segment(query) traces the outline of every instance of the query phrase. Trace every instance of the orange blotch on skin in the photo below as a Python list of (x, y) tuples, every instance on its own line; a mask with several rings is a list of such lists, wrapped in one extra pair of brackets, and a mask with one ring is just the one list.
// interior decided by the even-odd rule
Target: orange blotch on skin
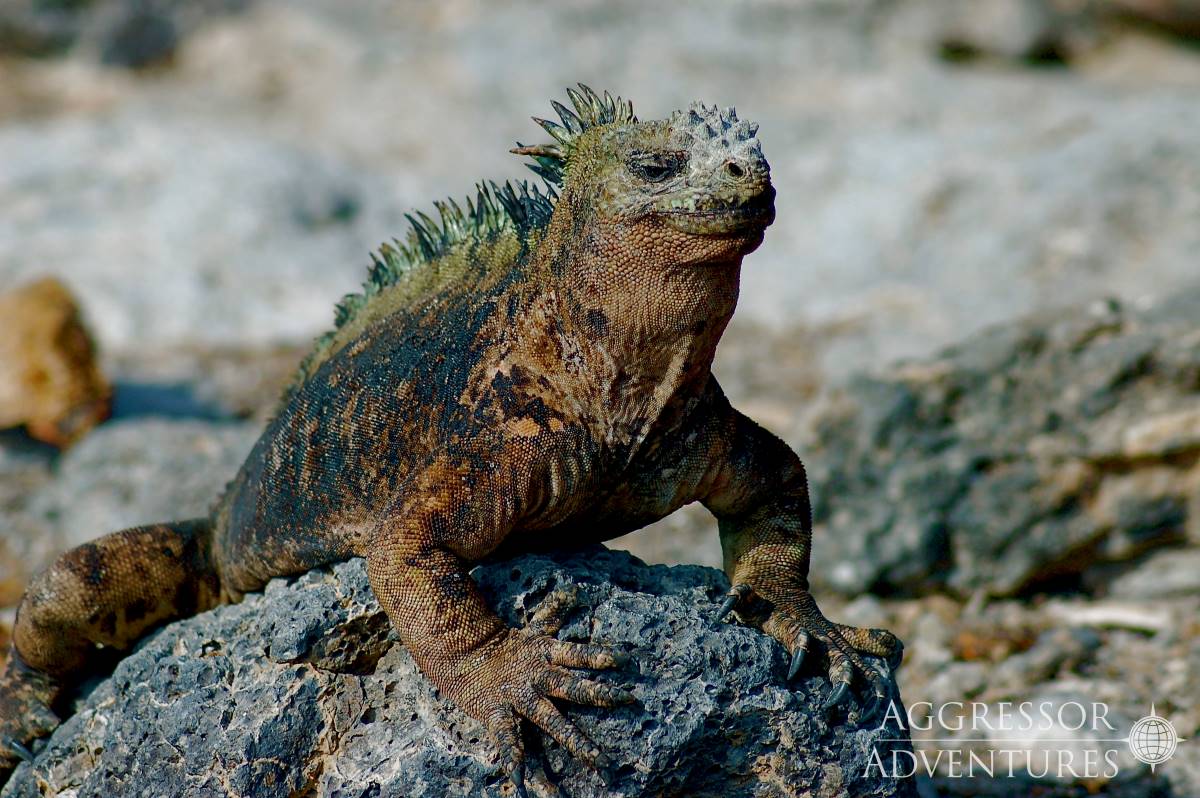
[(534, 437), (542, 433), (542, 428), (534, 419), (526, 417), (518, 420), (509, 422), (506, 426), (506, 429), (513, 434), (524, 437)]

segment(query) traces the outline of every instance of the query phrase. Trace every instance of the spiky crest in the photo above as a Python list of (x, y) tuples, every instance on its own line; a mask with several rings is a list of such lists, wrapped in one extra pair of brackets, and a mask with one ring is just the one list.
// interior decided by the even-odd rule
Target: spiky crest
[(532, 119), (554, 139), (554, 143), (539, 145), (523, 145), (519, 142), (510, 152), (531, 157), (534, 162), (526, 165), (550, 185), (562, 187), (563, 171), (580, 135), (592, 128), (615, 123), (621, 124), (638, 122), (630, 102), (613, 96), (606, 90), (602, 96), (581, 82), (577, 91), (568, 87), (567, 94), (574, 107), (574, 112), (555, 100), (551, 104), (561, 120), (561, 124), (537, 117)]
[(420, 211), (405, 216), (411, 226), (404, 240), (382, 245), (378, 253), (371, 253), (372, 264), (362, 293), (347, 295), (335, 308), (335, 330), (342, 327), (381, 290), (397, 283), (414, 268), (439, 258), (461, 243), (489, 239), (510, 228), (523, 236), (548, 224), (557, 196), (556, 187), (562, 186), (562, 171), (579, 135), (592, 128), (606, 124), (636, 122), (631, 103), (604, 91), (602, 95), (580, 83), (579, 90), (566, 89), (574, 111), (555, 101), (551, 102), (563, 124), (534, 118), (555, 140), (555, 144), (526, 147), (519, 144), (513, 151), (532, 156), (535, 162), (528, 166), (548, 183), (545, 192), (525, 180), (501, 185), (491, 181), (477, 184), (475, 197), (466, 199), (466, 209), (453, 199), (433, 203), (439, 219)]
[(673, 124), (689, 129), (693, 136), (703, 139), (720, 139), (727, 146), (734, 142), (747, 142), (756, 145), (755, 138), (759, 127), (757, 123), (738, 119), (736, 109), (732, 107), (721, 109), (714, 105), (710, 107), (700, 102), (692, 102), (686, 111), (675, 111), (670, 118)]
[(526, 181), (508, 182), (502, 185), (489, 181), (477, 185), (474, 199), (466, 198), (465, 209), (453, 198), (433, 203), (439, 218), (435, 219), (423, 211), (406, 214), (410, 227), (404, 242), (395, 239), (382, 245), (377, 253), (371, 253), (372, 262), (362, 293), (346, 295), (335, 309), (335, 329), (342, 327), (380, 291), (399, 282), (414, 269), (442, 257), (464, 242), (487, 240), (510, 228), (522, 236), (547, 224), (557, 195), (552, 189), (545, 192)]
[(362, 292), (346, 295), (335, 307), (335, 328), (318, 338), (289, 392), (295, 389), (332, 347), (339, 331), (348, 325), (382, 291), (401, 282), (415, 270), (450, 254), (458, 246), (491, 240), (511, 230), (523, 241), (549, 223), (563, 178), (563, 169), (579, 135), (591, 128), (615, 122), (635, 122), (631, 103), (604, 91), (602, 96), (581, 83), (578, 90), (566, 89), (575, 111), (557, 102), (551, 102), (563, 124), (534, 118), (555, 140), (555, 144), (518, 148), (512, 151), (534, 157), (530, 168), (547, 182), (545, 191), (527, 181), (505, 182), (502, 186), (492, 181), (477, 184), (474, 198), (466, 198), (465, 208), (453, 199), (433, 203), (438, 219), (420, 210), (406, 215), (410, 228), (403, 242), (393, 239), (371, 255), (372, 262)]

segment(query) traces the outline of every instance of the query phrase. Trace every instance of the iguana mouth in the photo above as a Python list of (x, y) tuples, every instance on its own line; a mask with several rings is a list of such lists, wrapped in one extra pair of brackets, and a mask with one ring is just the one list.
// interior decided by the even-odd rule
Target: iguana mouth
[(733, 236), (753, 230), (760, 230), (771, 224), (775, 217), (774, 199), (776, 190), (769, 186), (765, 190), (742, 202), (732, 198), (728, 201), (710, 199), (706, 202), (676, 201), (672, 207), (660, 209), (655, 214), (673, 228), (685, 233), (710, 236)]

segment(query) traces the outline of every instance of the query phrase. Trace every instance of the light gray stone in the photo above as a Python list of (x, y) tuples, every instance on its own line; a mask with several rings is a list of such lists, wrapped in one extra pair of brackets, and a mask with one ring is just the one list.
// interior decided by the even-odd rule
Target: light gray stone
[(1138, 563), (1112, 579), (1108, 587), (1107, 594), (1119, 598), (1146, 599), (1152, 600), (1173, 597), (1200, 596), (1200, 548), (1192, 547), (1180, 549), (1172, 548), (1154, 552)]
[(1008, 594), (1045, 588), (1103, 589), (1103, 580), (1086, 578), (1097, 569), (1111, 579), (1114, 564), (1131, 562), (1139, 553), (1196, 539), (1200, 525), (1195, 497), (1200, 474), (1200, 287), (1154, 305), (1130, 307), (1111, 302), (1046, 314), (985, 331), (929, 360), (908, 362), (854, 380), (834, 395), (814, 425), (814, 439), (803, 446), (815, 494), (814, 582), (852, 594), (869, 589), (908, 592), (942, 589)]

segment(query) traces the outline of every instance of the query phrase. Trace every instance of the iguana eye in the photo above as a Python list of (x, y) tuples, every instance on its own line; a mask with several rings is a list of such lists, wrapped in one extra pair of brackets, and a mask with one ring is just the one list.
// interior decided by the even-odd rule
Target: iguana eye
[(657, 183), (665, 180), (678, 174), (684, 163), (684, 158), (674, 153), (637, 153), (629, 158), (627, 165), (630, 171), (638, 177), (648, 182)]

